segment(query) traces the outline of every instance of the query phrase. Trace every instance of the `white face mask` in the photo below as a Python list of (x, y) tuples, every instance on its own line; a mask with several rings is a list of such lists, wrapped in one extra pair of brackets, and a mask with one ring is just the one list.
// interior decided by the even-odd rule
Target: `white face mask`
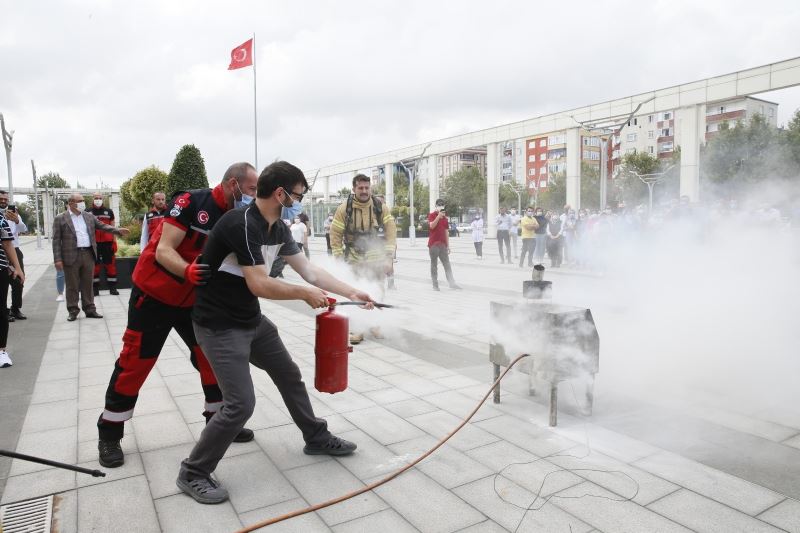
[(445, 208), (444, 206), (438, 205), (440, 206), (436, 206), (436, 210), (440, 212), (444, 210)]
[(86, 207), (86, 206), (85, 202), (78, 202), (76, 205), (77, 209), (80, 211), (85, 211)]
[(93, 201), (93, 205), (96, 207), (102, 207), (103, 203), (103, 200), (101, 199), (94, 199)]

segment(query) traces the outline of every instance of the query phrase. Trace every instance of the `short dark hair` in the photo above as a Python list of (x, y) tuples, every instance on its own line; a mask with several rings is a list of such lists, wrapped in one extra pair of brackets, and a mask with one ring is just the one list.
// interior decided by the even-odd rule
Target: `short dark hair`
[(440, 198), (435, 201), (435, 205), (439, 206), (440, 205), (445, 205), (445, 200)]
[(257, 184), (257, 198), (268, 198), (273, 192), (279, 188), (284, 188), (287, 192), (291, 193), (296, 185), (302, 184), (304, 190), (303, 195), (307, 192), (309, 186), (303, 173), (299, 168), (285, 161), (276, 161), (264, 168), (259, 177)]
[(355, 187), (358, 181), (359, 182), (367, 182), (371, 183), (371, 179), (367, 176), (363, 174), (358, 174), (353, 177), (352, 182), (352, 186)]
[(0, 194), (8, 194), (8, 192), (4, 190), (0, 190)]
[(237, 162), (228, 167), (224, 174), (222, 179), (222, 183), (227, 183), (230, 179), (237, 178), (237, 179), (244, 178), (249, 170), (255, 170), (255, 167), (251, 164), (247, 162)]

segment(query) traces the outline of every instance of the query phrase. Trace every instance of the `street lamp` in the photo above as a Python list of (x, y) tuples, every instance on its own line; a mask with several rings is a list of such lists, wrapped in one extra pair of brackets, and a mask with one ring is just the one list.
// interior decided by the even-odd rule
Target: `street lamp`
[(661, 172), (646, 174), (639, 174), (635, 172), (632, 172), (637, 178), (648, 186), (649, 196), (649, 203), (648, 214), (652, 214), (653, 202), (653, 191), (654, 187), (658, 182), (662, 181), (674, 166), (674, 164)]
[(11, 160), (11, 153), (14, 130), (7, 132), (3, 115), (0, 112), (0, 129), (2, 133), (2, 138), (6, 154), (7, 163), (8, 185), (8, 189), (9, 197), (13, 203), (14, 199)]
[(402, 160), (399, 163), (405, 170), (409, 177), (409, 212), (410, 222), (409, 231), (410, 245), (415, 246), (416, 230), (415, 232), (416, 221), (414, 217), (414, 189), (413, 185), (414, 179), (414, 172), (418, 167), (427, 150), (431, 145), (433, 143), (428, 143), (417, 158), (417, 163), (415, 164), (414, 171), (410, 170)]
[(501, 183), (504, 183), (502, 184), (507, 186), (517, 195), (518, 199), (518, 208), (517, 212), (521, 214), (521, 195), (519, 191), (517, 189), (511, 182), (506, 181)]

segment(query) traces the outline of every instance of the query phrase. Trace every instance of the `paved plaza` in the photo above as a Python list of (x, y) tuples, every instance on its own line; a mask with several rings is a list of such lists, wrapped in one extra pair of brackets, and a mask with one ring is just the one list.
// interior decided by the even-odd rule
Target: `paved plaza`
[[(314, 313), (300, 302), (262, 302), (263, 313), (279, 327), (282, 338), (302, 370), (317, 415), (326, 418), (333, 433), (359, 444), (355, 455), (337, 458), (303, 455), (301, 437), (266, 373), (251, 368), (259, 402), (247, 426), (255, 431), (255, 442), (232, 445), (215, 474), (230, 492), (230, 501), (214, 506), (201, 506), (174, 485), (180, 463), (205, 427), (199, 376), (190, 363), (187, 349), (174, 331), (145, 385), (122, 444), (126, 464), (98, 478), (16, 460), (0, 459), (0, 492), (3, 504), (56, 493), (55, 529), (59, 532), (231, 532), (256, 522), (341, 495), (383, 477), (417, 457), (455, 427), (475, 406), (491, 384), (487, 328), (490, 299), (518, 297), (529, 270), (499, 263), (494, 241), (487, 241), (484, 261), (475, 260), (469, 235), (452, 240), (454, 271), (462, 290), (431, 291), (425, 239), (399, 242), (396, 291), (388, 291), (384, 300), (403, 309), (379, 311), (349, 310), (355, 327), (381, 326), (385, 339), (368, 338), (350, 354), (349, 389), (333, 396), (314, 391)], [(343, 532), (566, 532), (800, 532), (800, 414), (794, 423), (698, 406), (695, 416), (677, 416), (666, 406), (630, 402), (602, 386), (604, 355), (602, 351), (594, 415), (582, 417), (569, 387), (561, 387), (559, 427), (548, 428), (548, 406), (528, 394), (528, 377), (512, 370), (504, 384), (501, 404), (485, 403), (469, 424), (436, 453), (405, 474), (374, 491), (329, 508), (276, 524), (261, 531)], [(0, 371), (0, 447), (91, 468), (101, 468), (97, 461), (97, 420), (126, 323), (128, 290), (95, 298), (103, 320), (66, 321), (65, 304), (55, 302), (54, 272), (48, 241), (37, 251), (34, 239), (23, 243), (28, 274), (24, 310), (30, 319), (12, 324), (8, 349), (16, 365)], [(572, 304), (581, 305), (574, 287), (600, 283), (598, 276), (565, 268), (548, 276)], [(325, 257), (322, 238), (311, 242), (312, 259)], [(603, 347), (603, 321), (597, 321)], [(299, 279), (287, 271), (287, 281)]]

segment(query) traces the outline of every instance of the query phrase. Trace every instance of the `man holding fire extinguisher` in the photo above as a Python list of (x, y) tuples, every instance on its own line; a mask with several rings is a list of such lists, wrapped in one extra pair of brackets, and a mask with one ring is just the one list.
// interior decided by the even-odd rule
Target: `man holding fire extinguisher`
[[(373, 302), (368, 294), (350, 286), (309, 262), (300, 250), (280, 217), (282, 209), (298, 205), (309, 187), (301, 170), (282, 160), (266, 166), (258, 179), (257, 196), (252, 203), (224, 214), (211, 231), (199, 263), (212, 273), (207, 285), (198, 287), (192, 315), (196, 337), (208, 359), (224, 394), (223, 405), (205, 428), (188, 458), (183, 461), (176, 485), (200, 503), (212, 504), (227, 501), (228, 493), (211, 475), (235, 437), (253, 413), (256, 401), (249, 365), (253, 364), (267, 372), (277, 387), (293, 420), (300, 430), (305, 441), (304, 453), (311, 455), (348, 455), (356, 449), (356, 445), (331, 434), (325, 421), (315, 416), (300, 370), (283, 344), (275, 325), (261, 314), (258, 298), (278, 300), (302, 300), (315, 309), (328, 307), (327, 290), (373, 307)], [(286, 283), (269, 277), (271, 263), (279, 255), (313, 287)]]

